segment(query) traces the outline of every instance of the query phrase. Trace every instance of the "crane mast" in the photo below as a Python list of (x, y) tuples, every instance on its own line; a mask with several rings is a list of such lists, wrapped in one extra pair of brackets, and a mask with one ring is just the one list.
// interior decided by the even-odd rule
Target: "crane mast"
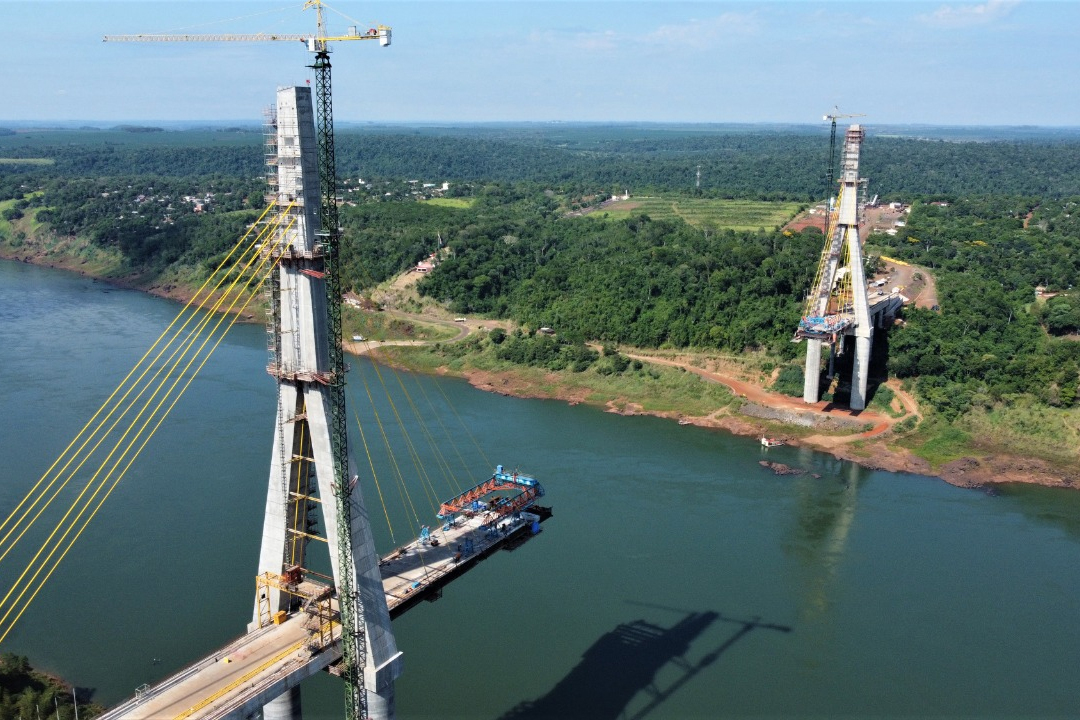
[(326, 44), (323, 40), (311, 67), (315, 72), (315, 103), (320, 191), (320, 234), (325, 250), (325, 279), (330, 369), (332, 380), (329, 387), (331, 424), (329, 428), (334, 460), (334, 492), (338, 521), (337, 526), (340, 573), (337, 587), (342, 630), (343, 672), (347, 696), (347, 720), (363, 720), (368, 717), (364, 675), (367, 658), (363, 624), (363, 608), (354, 573), (355, 563), (352, 553), (352, 532), (349, 507), (351, 490), (347, 454), (347, 419), (345, 403), (345, 366), (342, 348), (340, 259), (340, 233), (337, 204), (336, 163), (332, 106), (331, 64)]
[(834, 191), (835, 152), (836, 140), (837, 120), (843, 118), (865, 117), (863, 113), (845, 114), (840, 113), (838, 107), (834, 106), (833, 112), (825, 114), (822, 119), (831, 122), (829, 157), (826, 173), (826, 207), (825, 224), (823, 233), (825, 237), (829, 237), (831, 214), (830, 200)]

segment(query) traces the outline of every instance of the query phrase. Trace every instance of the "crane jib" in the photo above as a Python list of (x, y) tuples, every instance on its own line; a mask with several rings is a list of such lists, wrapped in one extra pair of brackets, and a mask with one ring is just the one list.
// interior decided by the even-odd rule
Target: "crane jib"
[(392, 37), (392, 28), (381, 25), (362, 33), (357, 32), (352, 27), (347, 35), (321, 37), (313, 34), (267, 34), (263, 33), (249, 34), (155, 34), (107, 35), (103, 37), (103, 42), (231, 42), (298, 41), (310, 45), (317, 44), (324, 45), (329, 42), (363, 40), (378, 40), (381, 46), (390, 46)]

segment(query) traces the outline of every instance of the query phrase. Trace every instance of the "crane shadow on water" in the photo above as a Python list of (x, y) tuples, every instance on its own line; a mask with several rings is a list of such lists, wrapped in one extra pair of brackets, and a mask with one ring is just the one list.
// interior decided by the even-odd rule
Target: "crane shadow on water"
[[(684, 616), (668, 628), (642, 619), (621, 624), (603, 635), (583, 653), (581, 661), (545, 695), (535, 700), (522, 702), (502, 715), (498, 720), (538, 720), (550, 718), (589, 718), (595, 720), (639, 720), (649, 715), (697, 675), (717, 661), (723, 653), (752, 631), (762, 629), (790, 633), (791, 627), (762, 622), (760, 618), (742, 619), (727, 617), (713, 611), (678, 611)], [(694, 662), (684, 657), (694, 641), (717, 621), (737, 625), (733, 634)], [(656, 686), (657, 674), (669, 664), (674, 666), (677, 677), (664, 688)], [(628, 715), (627, 708), (638, 693), (644, 693), (648, 699), (644, 706)]]

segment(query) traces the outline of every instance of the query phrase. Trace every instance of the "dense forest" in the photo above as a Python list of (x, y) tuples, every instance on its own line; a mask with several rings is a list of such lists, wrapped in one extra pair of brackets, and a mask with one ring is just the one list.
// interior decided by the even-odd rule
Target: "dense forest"
[[(488, 313), (532, 327), (553, 326), (564, 339), (650, 347), (695, 347), (734, 351), (760, 347), (785, 360), (798, 351), (789, 341), (821, 250), (820, 232), (730, 231), (641, 215), (620, 219), (572, 216), (567, 210), (626, 187), (694, 196), (808, 201), (822, 198), (827, 139), (824, 130), (721, 127), (534, 126), (448, 128), (373, 127), (340, 131), (338, 146), (343, 205), (343, 282), (359, 293), (438, 250), (444, 259), (419, 288), (460, 313)], [(1080, 253), (1080, 137), (1050, 133), (966, 142), (954, 137), (932, 140), (870, 133), (863, 147), (862, 173), (871, 178), (871, 193), (914, 202), (907, 225), (894, 236), (873, 236), (868, 242), (889, 254), (931, 268), (939, 282), (941, 312), (911, 310), (889, 337), (889, 370), (897, 377), (914, 379), (922, 396), (949, 418), (1023, 394), (1050, 406), (1069, 407), (1077, 403), (1080, 318)], [(156, 272), (173, 265), (209, 268), (263, 206), (261, 133), (234, 130), (223, 132), (42, 131), (0, 136), (0, 194), (5, 222), (30, 213), (43, 228), (119, 252), (131, 270)], [(457, 205), (420, 202), (419, 187), (450, 183), (445, 195), (468, 198)], [(692, 187), (697, 165), (703, 169), (700, 192)]]
[(1080, 332), (1080, 293), (1069, 292), (1080, 283), (1080, 226), (1072, 216), (1080, 205), (1080, 198), (1049, 199), (994, 197), (969, 197), (914, 205), (906, 225), (894, 236), (873, 236), (869, 242), (889, 247), (890, 255), (932, 268), (938, 280), (941, 313), (908, 309), (905, 326), (890, 338), (889, 369), (898, 377), (918, 377), (920, 393), (951, 418), (977, 405), (987, 406), (1020, 393), (1030, 393), (1051, 406), (1070, 407), (1076, 402), (1080, 373), (1080, 342), (1059, 336)]
[(690, 345), (733, 350), (763, 346), (778, 354), (790, 354), (790, 337), (798, 319), (801, 294), (810, 283), (821, 248), (821, 233), (784, 234), (777, 231), (737, 233), (730, 231), (708, 234), (680, 222), (660, 221), (643, 216), (615, 222), (557, 216), (541, 196), (499, 206), (503, 211), (484, 213), (452, 237), (449, 257), (419, 285), (420, 292), (449, 303), (456, 313), (480, 312), (509, 317), (532, 327), (550, 326), (569, 337), (649, 347)]
[[(434, 181), (532, 183), (573, 191), (630, 189), (639, 194), (646, 190), (691, 192), (701, 165), (701, 192), (709, 196), (806, 201), (822, 197), (829, 134), (826, 127), (696, 126), (692, 129), (660, 126), (529, 126), (445, 128), (364, 127), (339, 130), (336, 140), (340, 176), (399, 180), (420, 178)], [(979, 142), (910, 138), (881, 133), (870, 127), (863, 148), (862, 173), (872, 179), (877, 192), (885, 196), (947, 194), (1080, 195), (1080, 173), (1075, 156), (1080, 137), (1047, 132), (1027, 139), (984, 139)], [(32, 131), (0, 136), (0, 157), (46, 159), (52, 165), (0, 167), (0, 171), (79, 177), (132, 175), (255, 178), (264, 174), (262, 136), (260, 131), (231, 129), (142, 133), (118, 131)]]

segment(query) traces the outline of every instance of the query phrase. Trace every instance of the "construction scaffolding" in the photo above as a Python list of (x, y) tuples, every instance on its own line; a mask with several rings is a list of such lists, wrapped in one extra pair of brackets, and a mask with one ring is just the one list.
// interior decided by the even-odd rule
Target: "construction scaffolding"
[(828, 342), (830, 349), (830, 376), (833, 356), (843, 352), (843, 336), (855, 335), (855, 360), (849, 405), (854, 410), (864, 409), (866, 395), (872, 332), (858, 224), (860, 188), (865, 182), (859, 178), (860, 147), (865, 135), (860, 125), (854, 124), (847, 130), (841, 158), (840, 190), (835, 203), (828, 210), (827, 227), (833, 228), (826, 240), (813, 285), (807, 297), (801, 319), (795, 331), (794, 341), (807, 340), (807, 352), (804, 379), (804, 402), (815, 403), (819, 400), (822, 344)]

